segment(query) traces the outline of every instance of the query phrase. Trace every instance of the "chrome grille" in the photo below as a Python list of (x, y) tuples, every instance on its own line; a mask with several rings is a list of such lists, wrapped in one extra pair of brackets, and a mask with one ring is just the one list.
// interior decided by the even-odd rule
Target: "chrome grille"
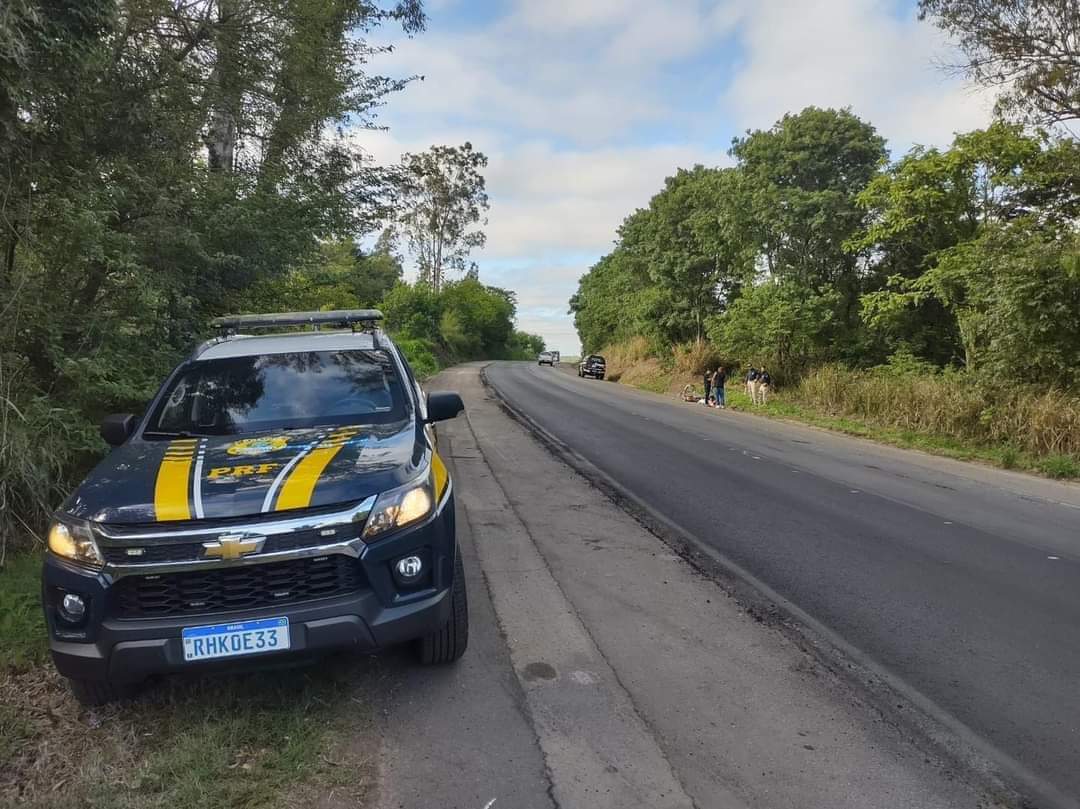
[[(162, 543), (158, 541), (133, 542), (129, 541), (123, 545), (102, 545), (101, 550), (106, 562), (119, 565), (165, 563), (195, 561), (204, 558), (202, 542), (186, 543)], [(315, 528), (268, 536), (260, 553), (271, 553), (308, 548), (351, 540), (358, 537), (362, 526), (353, 524), (332, 527)], [(208, 535), (207, 541), (213, 537)]]
[(335, 554), (328, 556), (258, 564), (142, 576), (128, 576), (116, 582), (112, 589), (115, 618), (134, 619), (217, 612), (248, 610), (347, 594), (362, 589), (364, 578), (359, 561), (349, 556)]

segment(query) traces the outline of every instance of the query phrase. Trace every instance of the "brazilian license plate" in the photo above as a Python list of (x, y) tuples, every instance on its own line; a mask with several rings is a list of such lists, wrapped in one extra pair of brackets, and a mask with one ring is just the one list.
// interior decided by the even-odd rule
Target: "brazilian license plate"
[(183, 628), (182, 635), (185, 662), (248, 655), (290, 649), (290, 635), (287, 617), (272, 618), (224, 624)]

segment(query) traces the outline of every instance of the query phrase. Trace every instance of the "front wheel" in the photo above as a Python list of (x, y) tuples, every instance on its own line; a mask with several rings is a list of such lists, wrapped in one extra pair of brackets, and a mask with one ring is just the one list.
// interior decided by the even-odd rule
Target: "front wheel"
[(444, 625), (434, 632), (419, 639), (417, 643), (420, 662), (425, 665), (450, 663), (459, 659), (466, 652), (468, 637), (468, 608), (461, 549), (457, 547), (454, 569), (454, 580), (451, 591), (450, 617)]

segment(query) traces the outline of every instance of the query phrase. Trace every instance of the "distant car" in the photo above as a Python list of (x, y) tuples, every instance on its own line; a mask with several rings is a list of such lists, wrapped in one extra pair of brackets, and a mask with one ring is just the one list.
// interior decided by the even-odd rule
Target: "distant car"
[(553, 351), (549, 353), (551, 353), (554, 364), (559, 364), (561, 359), (560, 351)]
[(604, 357), (597, 355), (587, 355), (578, 363), (578, 377), (591, 377), (602, 380), (604, 379), (606, 371), (606, 363)]
[(554, 366), (555, 358), (552, 352), (545, 351), (538, 354), (538, 365), (542, 365), (546, 364), (550, 366)]

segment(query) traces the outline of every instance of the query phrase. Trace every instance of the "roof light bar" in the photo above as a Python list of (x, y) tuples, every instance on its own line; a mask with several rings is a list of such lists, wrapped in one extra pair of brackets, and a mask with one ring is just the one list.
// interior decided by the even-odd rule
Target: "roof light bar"
[(213, 326), (227, 333), (234, 333), (243, 330), (248, 330), (308, 325), (316, 327), (323, 325), (351, 326), (355, 324), (371, 324), (384, 318), (382, 312), (374, 309), (362, 309), (360, 310), (345, 310), (277, 313), (244, 315), (229, 315), (217, 318), (212, 321)]

